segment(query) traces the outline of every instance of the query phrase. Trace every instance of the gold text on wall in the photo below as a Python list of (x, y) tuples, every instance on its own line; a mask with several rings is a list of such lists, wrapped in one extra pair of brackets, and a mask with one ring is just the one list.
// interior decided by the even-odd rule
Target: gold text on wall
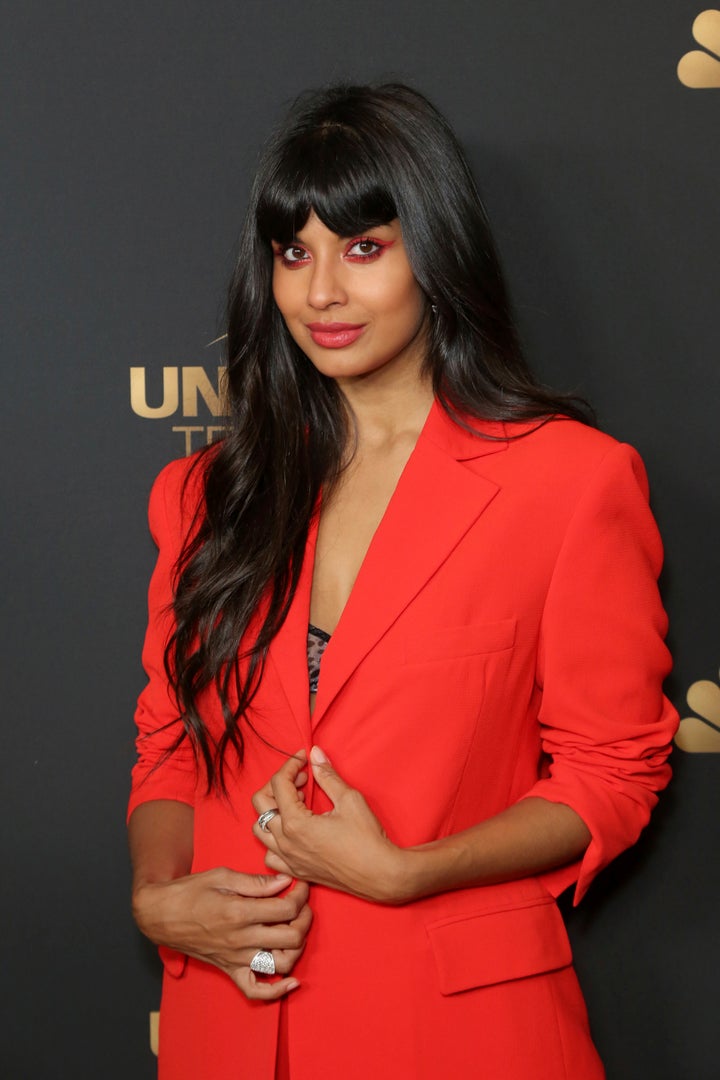
[(144, 419), (165, 420), (170, 418), (194, 421), (190, 423), (172, 423), (172, 430), (182, 441), (183, 451), (187, 456), (202, 445), (212, 443), (225, 429), (224, 424), (211, 422), (227, 415), (224, 399), (224, 379), (226, 370), (224, 366), (208, 370), (201, 366), (164, 366), (159, 370), (140, 367), (130, 367), (130, 402), (133, 412)]

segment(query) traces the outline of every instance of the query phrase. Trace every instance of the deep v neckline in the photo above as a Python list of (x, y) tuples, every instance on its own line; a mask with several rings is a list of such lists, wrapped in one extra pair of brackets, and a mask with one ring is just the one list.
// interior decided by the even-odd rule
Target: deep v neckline
[[(349, 592), (341, 609), (333, 630), (328, 630), (317, 625), (311, 615), (313, 590), (317, 560), (317, 546), (319, 537), (323, 502), (321, 493), (316, 510), (310, 554), (308, 611), (306, 647), (308, 678), (308, 703), (311, 719), (314, 713), (320, 688), (322, 666), (326, 663), (326, 655), (343, 622), (343, 618), (355, 593), (365, 567), (372, 554), (372, 550), (407, 470), (414, 456), (430, 417), (436, 405), (434, 399), (413, 446), (402, 467), (376, 526), (372, 533)], [(318, 637), (313, 638), (313, 630)]]
[(311, 613), (313, 609), (313, 590), (315, 585), (317, 561), (317, 550), (320, 533), (323, 504), (322, 491), (316, 508), (315, 525), (315, 533), (312, 546), (310, 573), (310, 589), (308, 607), (308, 626), (322, 626), (322, 632), (328, 636), (328, 644), (331, 637), (335, 636), (343, 621), (343, 617), (363, 575), (363, 571), (376, 544), (376, 540), (381, 531), (404, 477), (420, 443), (433, 411), (438, 406), (434, 398), (414, 443), (401, 468), (394, 486), (385, 504), (384, 508), (372, 533), (356, 573), (351, 587), (345, 599), (333, 629), (328, 629), (329, 621), (312, 619)]
[(508, 449), (503, 425), (477, 422), (477, 435), (456, 424), (439, 403), (435, 401), (374, 534), (324, 656), (323, 669), (312, 717), (309, 713), (308, 674), (306, 648), (320, 500), (311, 521), (297, 590), (284, 624), (270, 644), (269, 655), (302, 739), (307, 742), (324, 722), (344, 686), (368, 655), (491, 503), (500, 489), (496, 481), (487, 478), (476, 460)]

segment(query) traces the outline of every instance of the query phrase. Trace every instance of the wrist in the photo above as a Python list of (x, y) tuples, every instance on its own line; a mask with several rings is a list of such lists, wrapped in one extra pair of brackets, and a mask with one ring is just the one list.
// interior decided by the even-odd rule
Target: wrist
[(145, 936), (150, 937), (147, 915), (147, 909), (148, 893), (152, 886), (144, 882), (133, 883), (131, 895), (131, 911), (133, 919), (137, 927)]
[(147, 934), (147, 927), (149, 920), (149, 913), (155, 905), (156, 901), (154, 891), (161, 883), (149, 880), (143, 879), (133, 881), (131, 896), (131, 909), (134, 920), (141, 931)]
[(403, 898), (401, 902), (409, 902), (468, 885), (473, 877), (468, 868), (468, 853), (465, 846), (459, 838), (455, 836), (404, 849), (398, 888)]
[(172, 881), (168, 882), (143, 882), (133, 889), (131, 906), (134, 920), (141, 933), (157, 946), (168, 946), (175, 949), (178, 932), (185, 926), (186, 920), (182, 904), (182, 896), (177, 896), (172, 888)]
[(386, 860), (382, 863), (378, 877), (378, 894), (375, 898), (378, 902), (390, 905), (401, 905), (412, 901), (417, 898), (416, 862), (413, 856), (413, 850), (403, 848), (388, 842), (389, 846)]

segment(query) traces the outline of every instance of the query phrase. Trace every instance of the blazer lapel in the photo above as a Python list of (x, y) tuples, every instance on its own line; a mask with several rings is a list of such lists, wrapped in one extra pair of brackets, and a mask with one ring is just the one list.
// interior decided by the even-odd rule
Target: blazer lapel
[(462, 429), (435, 403), (372, 541), (342, 616), (325, 652), (312, 724), (315, 728), (353, 671), (435, 572), (493, 499), (499, 487), (462, 462), (507, 449), (502, 424), (484, 425), (481, 429), (495, 438), (482, 438)]
[(301, 739), (300, 745), (310, 745), (309, 684), (307, 662), (307, 639), (313, 569), (318, 527), (318, 517), (316, 513), (311, 521), (302, 568), (295, 595), (285, 621), (269, 647), (268, 660), (275, 668)]

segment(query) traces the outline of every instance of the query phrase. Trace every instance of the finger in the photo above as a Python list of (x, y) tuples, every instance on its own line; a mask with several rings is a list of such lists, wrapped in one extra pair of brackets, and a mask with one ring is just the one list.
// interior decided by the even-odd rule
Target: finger
[(230, 977), (247, 997), (253, 1000), (273, 1001), (299, 987), (300, 983), (296, 978), (284, 978), (273, 982), (265, 981), (262, 977), (258, 978), (249, 968), (244, 967), (235, 972), (230, 973)]
[(265, 857), (265, 863), (268, 868), (280, 874), (291, 876), (292, 872), (289, 866), (281, 856), (273, 851), (267, 850)]
[(204, 959), (222, 966), (226, 969), (244, 964), (249, 965), (251, 959), (261, 948), (268, 951), (284, 950), (296, 950), (302, 948), (312, 920), (312, 914), (307, 905), (291, 919), (278, 923), (253, 924), (228, 929), (223, 935), (215, 935), (212, 949), (195, 950)]
[(351, 790), (349, 786), (338, 774), (320, 747), (314, 745), (310, 754), (310, 760), (314, 777), (317, 783), (336, 806), (342, 795)]
[(251, 800), (253, 807), (259, 815), (270, 809), (276, 808), (276, 801), (269, 784), (254, 794)]
[(290, 898), (296, 905), (298, 911), (304, 908), (308, 901), (310, 893), (310, 888), (307, 882), (296, 881), (292, 889), (286, 895), (285, 899)]
[[(305, 904), (294, 919), (284, 924), (272, 926), (256, 926), (252, 928), (252, 940), (263, 942), (262, 948), (273, 953), (277, 969), (280, 973), (286, 973), (286, 968), (278, 966), (278, 957), (282, 954), (286, 964), (287, 960), (286, 954), (296, 959), (304, 948), (313, 919), (313, 913), (309, 905)], [(233, 959), (235, 963), (240, 955), (247, 960), (248, 966), (257, 952), (257, 945), (250, 954), (233, 951)]]
[[(272, 789), (272, 778), (253, 795), (251, 801), (258, 814), (274, 806), (275, 802)], [(302, 748), (290, 756), (281, 768), (285, 768), (290, 763), (294, 762), (297, 766), (295, 782), (299, 788), (307, 782), (308, 776), (306, 769), (307, 759), (307, 751)]]
[(307, 755), (304, 749), (291, 756), (290, 756), (270, 779), (270, 785), (273, 795), (275, 795), (276, 785), (278, 778), (295, 783), (296, 779), (303, 773), (307, 773)]
[(306, 937), (313, 920), (313, 913), (309, 905), (305, 905), (300, 911), (294, 921), (290, 924), (294, 929), (298, 930)]
[(282, 831), (282, 823), (279, 811), (271, 820), (267, 822), (264, 828), (259, 825), (257, 821), (253, 824), (252, 829), (253, 835), (267, 848), (274, 851), (278, 851), (276, 838)]
[(302, 808), (302, 804), (296, 784), (297, 777), (304, 771), (300, 763), (294, 758), (290, 758), (274, 776), (271, 781), (272, 791), (275, 802), (281, 814), (290, 814), (299, 807)]
[[(247, 900), (240, 897), (229, 897), (225, 919), (227, 925), (235, 925), (245, 927), (258, 925), (265, 926), (288, 923), (296, 919), (301, 909), (306, 905), (309, 893), (309, 886), (303, 882), (297, 882), (295, 886), (284, 895), (258, 899)], [(293, 944), (289, 942), (281, 942), (279, 947), (288, 947)], [(248, 904), (252, 905), (249, 918)]]
[(208, 873), (212, 885), (217, 889), (243, 897), (259, 898), (268, 897), (273, 897), (291, 884), (293, 876), (285, 874), (271, 874), (267, 875), (242, 873), (225, 868), (218, 868)]
[(260, 948), (270, 951), (296, 950), (303, 947), (312, 919), (312, 913), (307, 904), (293, 918), (279, 923), (260, 923), (226, 928), (224, 932), (219, 932), (214, 935), (212, 949), (202, 948), (194, 950), (201, 958), (227, 968), (249, 963), (252, 958)]
[(267, 788), (260, 789), (251, 796), (251, 803), (253, 808), (258, 815), (274, 805), (274, 799), (268, 784)]

